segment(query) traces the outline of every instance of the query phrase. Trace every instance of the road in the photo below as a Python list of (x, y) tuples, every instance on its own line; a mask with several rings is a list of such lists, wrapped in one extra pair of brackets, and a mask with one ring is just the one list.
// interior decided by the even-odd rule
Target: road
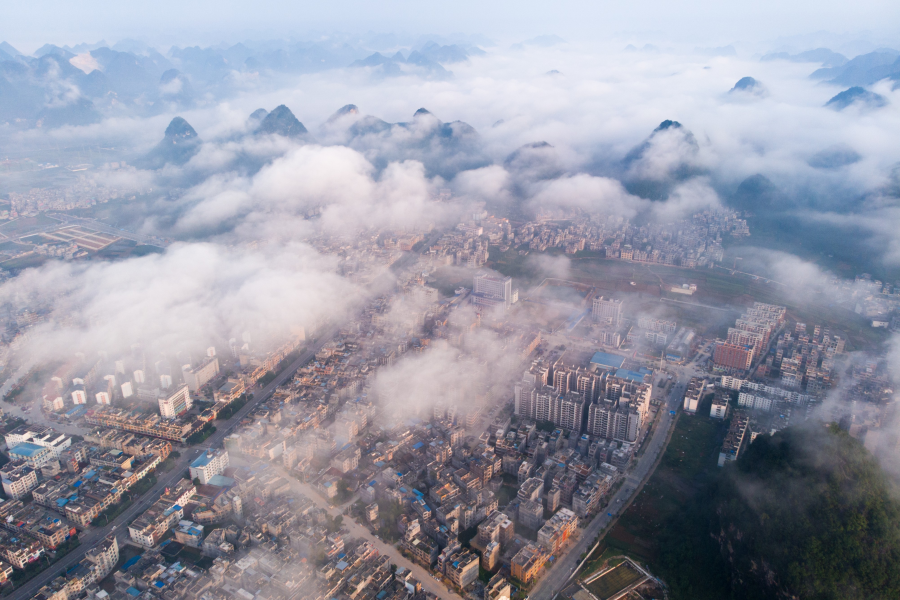
[[(272, 395), (276, 389), (290, 379), (298, 369), (310, 361), (319, 350), (336, 336), (340, 329), (338, 325), (331, 325), (319, 333), (313, 341), (309, 342), (298, 358), (271, 382), (253, 395), (254, 399), (243, 407), (228, 420), (216, 423), (217, 430), (203, 444), (186, 449), (170, 471), (163, 474), (157, 473), (158, 482), (117, 517), (102, 527), (91, 527), (78, 536), (82, 543), (74, 550), (17, 589), (8, 596), (8, 600), (23, 600), (33, 597), (38, 590), (63, 571), (80, 561), (89, 549), (115, 529), (118, 537), (127, 534), (127, 525), (154, 502), (158, 499), (166, 487), (171, 487), (181, 478), (189, 463), (206, 449), (218, 447), (244, 417)], [(420, 256), (416, 253), (410, 252), (405, 254), (371, 283), (370, 290), (374, 294), (381, 293), (396, 282), (395, 274), (399, 269), (407, 267)], [(423, 251), (440, 236), (440, 232), (434, 232), (423, 246)], [(438, 596), (447, 597), (445, 588)], [(431, 578), (426, 578), (436, 584)]]
[(9, 596), (10, 600), (23, 600), (33, 597), (36, 592), (56, 576), (81, 560), (87, 551), (115, 528), (123, 537), (127, 532), (127, 525), (154, 502), (158, 499), (166, 487), (171, 487), (181, 479), (190, 462), (194, 459), (205, 449), (219, 446), (223, 440), (257, 405), (270, 397), (277, 387), (289, 380), (298, 369), (309, 361), (314, 355), (319, 350), (336, 335), (340, 328), (332, 326), (320, 333), (315, 342), (310, 343), (297, 359), (270, 383), (254, 394), (254, 400), (249, 402), (227, 421), (216, 422), (217, 431), (210, 436), (201, 446), (192, 447), (181, 451), (181, 456), (170, 471), (161, 474), (157, 473), (158, 482), (117, 517), (102, 527), (92, 527), (78, 535), (81, 543), (77, 548), (16, 590)]
[[(451, 598), (455, 600), (463, 600), (460, 596), (432, 577), (431, 573), (419, 565), (405, 558), (396, 547), (375, 537), (369, 529), (357, 523), (347, 516), (343, 516), (342, 525), (350, 537), (365, 539), (376, 547), (380, 554), (388, 556), (394, 564), (409, 569), (421, 583), (424, 590), (430, 592), (440, 598)], [(300, 481), (286, 469), (277, 465), (272, 465), (283, 477), (289, 481), (293, 491), (298, 494), (308, 498), (319, 507), (325, 510), (333, 517), (342, 515), (341, 509), (332, 506), (310, 485)]]
[(652, 473), (660, 453), (664, 451), (675, 417), (669, 411), (677, 411), (683, 400), (684, 392), (693, 370), (690, 366), (673, 368), (679, 375), (665, 403), (660, 405), (659, 421), (642, 455), (636, 460), (632, 470), (626, 476), (624, 482), (616, 493), (610, 499), (609, 505), (587, 525), (579, 537), (562, 556), (558, 556), (553, 566), (538, 582), (529, 597), (534, 600), (552, 600), (566, 585), (580, 561), (580, 556), (591, 548), (597, 535), (615, 519), (638, 489), (643, 481)]

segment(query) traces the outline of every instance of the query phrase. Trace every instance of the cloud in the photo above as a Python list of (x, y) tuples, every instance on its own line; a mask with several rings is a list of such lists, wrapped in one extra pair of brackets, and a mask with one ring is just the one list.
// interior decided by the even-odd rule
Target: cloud
[(70, 59), (69, 63), (81, 70), (86, 74), (90, 74), (93, 70), (101, 70), (101, 66), (93, 56), (88, 52), (79, 54)]
[(444, 339), (435, 339), (432, 347), (416, 353), (409, 352), (403, 355), (391, 366), (379, 369), (372, 387), (387, 415), (404, 421), (414, 414), (429, 416), (434, 406), (441, 405), (446, 409), (455, 408), (461, 414), (468, 410), (485, 405), (487, 399), (509, 395), (514, 379), (521, 376), (522, 365), (515, 352), (510, 349), (506, 340), (493, 330), (482, 327), (471, 327), (476, 318), (471, 308), (463, 307), (451, 313), (451, 327), (462, 340), (453, 344)]
[(538, 277), (547, 277), (559, 279), (567, 279), (571, 269), (570, 259), (565, 256), (558, 255), (534, 254), (530, 254), (526, 261), (526, 267), (530, 269)]
[(29, 269), (0, 287), (0, 302), (9, 307), (47, 310), (51, 320), (30, 330), (25, 346), (28, 354), (43, 361), (65, 359), (80, 351), (89, 356), (105, 350), (111, 357), (138, 342), (154, 352), (174, 352), (187, 348), (203, 347), (251, 332), (262, 348), (301, 328), (310, 329), (329, 319), (343, 317), (362, 297), (352, 284), (334, 273), (335, 260), (319, 255), (309, 246), (297, 243), (255, 249), (201, 243), (171, 245), (165, 252), (114, 262), (93, 262), (79, 263), (52, 261), (39, 268)]
[(358, 229), (371, 227), (418, 228), (444, 220), (450, 209), (432, 201), (434, 189), (442, 182), (427, 178), (423, 164), (417, 161), (406, 161), (388, 164), (379, 174), (360, 152), (342, 146), (306, 145), (295, 147), (265, 166), (255, 175), (248, 177), (231, 172), (213, 176), (186, 192), (184, 201), (191, 206), (176, 224), (176, 231), (194, 232), (217, 228), (241, 220), (254, 223), (266, 220), (305, 220), (311, 213), (320, 214), (318, 224), (328, 232), (354, 234)]
[(593, 176), (585, 174), (577, 174), (539, 183), (536, 187), (538, 191), (530, 198), (530, 204), (534, 210), (542, 206), (552, 206), (569, 209), (576, 208), (586, 211), (632, 218), (648, 206), (648, 202), (627, 192), (619, 181), (610, 178)]
[(715, 190), (710, 186), (707, 178), (694, 178), (678, 185), (674, 188), (665, 201), (653, 203), (650, 208), (653, 218), (659, 221), (675, 221), (685, 219), (698, 212), (722, 210), (723, 206)]

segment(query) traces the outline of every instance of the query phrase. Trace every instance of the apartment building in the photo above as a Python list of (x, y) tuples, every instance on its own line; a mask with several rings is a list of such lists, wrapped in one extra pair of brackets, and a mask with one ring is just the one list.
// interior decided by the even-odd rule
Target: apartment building
[(38, 486), (37, 470), (23, 461), (13, 461), (5, 465), (0, 471), (0, 477), (4, 493), (11, 499), (18, 500), (28, 495), (32, 490)]
[(219, 450), (209, 450), (201, 455), (191, 463), (189, 468), (191, 479), (199, 479), (200, 483), (204, 485), (208, 483), (213, 477), (222, 473), (229, 464), (229, 456), (227, 450), (221, 449)]

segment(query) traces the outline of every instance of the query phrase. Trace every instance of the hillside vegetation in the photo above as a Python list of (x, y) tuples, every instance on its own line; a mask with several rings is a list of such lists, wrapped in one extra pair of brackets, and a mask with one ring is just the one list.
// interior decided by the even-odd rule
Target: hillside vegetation
[(731, 592), (734, 599), (779, 598), (826, 599), (900, 599), (900, 507), (881, 468), (860, 443), (834, 427), (827, 430), (808, 428), (790, 428), (775, 435), (759, 437), (732, 467), (724, 469), (711, 495), (712, 532), (730, 568)]

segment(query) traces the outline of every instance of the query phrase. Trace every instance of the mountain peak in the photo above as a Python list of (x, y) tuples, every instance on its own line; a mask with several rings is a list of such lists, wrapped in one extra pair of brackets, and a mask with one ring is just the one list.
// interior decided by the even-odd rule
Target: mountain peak
[(754, 77), (746, 76), (737, 81), (731, 91), (740, 90), (750, 90), (755, 88), (760, 84)]
[(428, 110), (424, 108), (420, 108), (414, 113), (414, 117), (426, 116), (427, 115), (433, 115)]
[(166, 139), (177, 143), (178, 140), (191, 140), (198, 137), (198, 135), (191, 125), (186, 120), (179, 116), (172, 119), (172, 120), (165, 131), (165, 137)]
[(832, 97), (824, 106), (840, 111), (852, 105), (857, 105), (864, 108), (873, 109), (884, 107), (887, 103), (885, 97), (858, 86), (854, 86)]
[(0, 42), (0, 51), (4, 52), (9, 55), (13, 57), (20, 56), (23, 54), (20, 52), (6, 41), (2, 41), (4, 42)]
[(670, 129), (681, 129), (682, 125), (677, 121), (667, 119), (662, 122), (654, 131), (655, 132), (664, 131)]
[(347, 104), (339, 109), (327, 119), (326, 123), (332, 123), (339, 119), (348, 115), (359, 115), (359, 110), (357, 106), (353, 104)]
[(195, 130), (181, 117), (174, 117), (166, 129), (163, 140), (146, 155), (134, 164), (140, 168), (153, 169), (160, 169), (167, 164), (182, 165), (186, 164), (200, 149), (200, 140)]
[(287, 137), (299, 137), (307, 134), (308, 130), (303, 125), (295, 116), (288, 107), (284, 105), (280, 105), (265, 116), (257, 130), (258, 133), (269, 134), (275, 134)]

